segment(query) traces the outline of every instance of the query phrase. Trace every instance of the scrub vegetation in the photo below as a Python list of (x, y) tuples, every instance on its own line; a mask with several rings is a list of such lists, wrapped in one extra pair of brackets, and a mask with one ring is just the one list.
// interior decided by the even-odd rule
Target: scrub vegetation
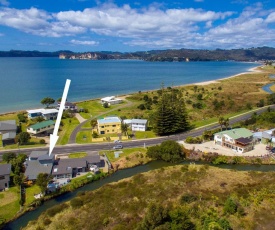
[(179, 165), (159, 169), (136, 175), (118, 182), (105, 185), (97, 190), (83, 193), (69, 202), (52, 207), (42, 214), (37, 220), (31, 221), (25, 229), (91, 229), (91, 225), (95, 229), (184, 229), (271, 229), (274, 225), (273, 219), (275, 211), (274, 201), (275, 177), (275, 172), (247, 172), (215, 168), (215, 167), (191, 165)]

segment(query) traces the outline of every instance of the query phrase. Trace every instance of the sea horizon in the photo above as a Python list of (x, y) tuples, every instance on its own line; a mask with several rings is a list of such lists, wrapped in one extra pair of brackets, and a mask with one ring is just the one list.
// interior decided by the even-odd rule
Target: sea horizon
[(165, 87), (169, 86), (174, 87), (222, 79), (230, 77), (246, 72), (250, 72), (252, 68), (258, 67), (261, 63), (239, 62), (232, 61), (200, 62), (149, 62), (138, 60), (63, 60), (56, 58), (31, 58), (0, 58), (0, 68), (4, 70), (2, 74), (3, 77), (0, 86), (1, 95), (0, 100), (0, 114), (11, 113), (44, 107), (39, 102), (45, 97), (53, 97), (55, 100), (61, 97), (64, 89), (66, 79), (71, 79), (71, 84), (68, 95), (68, 101), (76, 103), (77, 102), (93, 100), (108, 96), (117, 96), (126, 95), (141, 91), (151, 91), (159, 89), (163, 83)]

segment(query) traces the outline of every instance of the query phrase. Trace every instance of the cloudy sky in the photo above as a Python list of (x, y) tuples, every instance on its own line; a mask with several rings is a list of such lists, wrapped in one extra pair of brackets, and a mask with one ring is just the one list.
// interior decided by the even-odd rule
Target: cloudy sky
[(97, 0), (0, 0), (0, 50), (8, 50), (13, 49), (46, 51), (69, 50), (81, 52), (86, 51), (141, 51), (156, 49), (171, 49), (184, 48), (207, 49), (225, 48), (226, 49), (265, 46), (275, 47), (275, 0), (267, 0), (258, 1), (250, 0), (175, 0), (165, 1), (137, 0), (129, 1), (115, 0), (111, 1)]

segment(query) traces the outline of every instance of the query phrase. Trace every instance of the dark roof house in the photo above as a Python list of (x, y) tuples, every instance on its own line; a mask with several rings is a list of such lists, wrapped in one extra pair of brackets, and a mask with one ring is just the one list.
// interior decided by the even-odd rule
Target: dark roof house
[(0, 124), (0, 134), (2, 134), (2, 142), (3, 146), (4, 146), (8, 144), (13, 144), (15, 143), (15, 139), (17, 128), (16, 121), (14, 120), (8, 120), (6, 121), (1, 121)]
[(0, 164), (0, 191), (5, 189), (8, 188), (9, 188), (10, 176), (11, 168), (11, 164)]

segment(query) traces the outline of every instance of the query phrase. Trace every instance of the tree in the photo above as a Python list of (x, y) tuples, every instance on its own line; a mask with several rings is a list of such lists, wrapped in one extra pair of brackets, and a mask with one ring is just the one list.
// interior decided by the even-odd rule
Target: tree
[(224, 126), (226, 127), (226, 131), (227, 130), (230, 124), (229, 119), (230, 118), (226, 118), (225, 120), (224, 118)]
[(123, 122), (121, 122), (121, 132), (126, 136), (128, 136), (128, 124), (127, 124)]
[(104, 102), (103, 105), (104, 108), (109, 108), (109, 106), (108, 102)]
[(50, 105), (55, 103), (55, 100), (54, 99), (49, 97), (46, 97), (41, 100), (41, 104), (46, 105), (48, 107)]
[(19, 186), (23, 183), (24, 179), (24, 175), (25, 174), (21, 173), (18, 175), (15, 174), (13, 178), (13, 181), (16, 186)]
[(6, 152), (8, 153), (4, 153), (2, 157), (2, 160), (7, 162), (8, 163), (13, 159), (17, 158), (16, 157), (16, 153), (12, 152)]
[(23, 132), (19, 133), (16, 137), (16, 142), (19, 142), (21, 145), (24, 144), (28, 143), (31, 138), (30, 134), (27, 132)]
[(97, 120), (96, 119), (92, 119), (90, 122), (92, 129), (94, 129), (97, 125)]
[(47, 188), (48, 182), (52, 179), (50, 175), (46, 173), (39, 173), (36, 180), (36, 184), (40, 187), (42, 195), (43, 194), (46, 192)]
[(222, 130), (222, 128), (224, 124), (224, 119), (225, 121), (224, 117), (220, 117), (219, 119), (219, 123), (221, 127), (221, 132)]
[(25, 123), (26, 121), (27, 123), (27, 117), (22, 113), (21, 113), (17, 114), (17, 115), (19, 122)]

